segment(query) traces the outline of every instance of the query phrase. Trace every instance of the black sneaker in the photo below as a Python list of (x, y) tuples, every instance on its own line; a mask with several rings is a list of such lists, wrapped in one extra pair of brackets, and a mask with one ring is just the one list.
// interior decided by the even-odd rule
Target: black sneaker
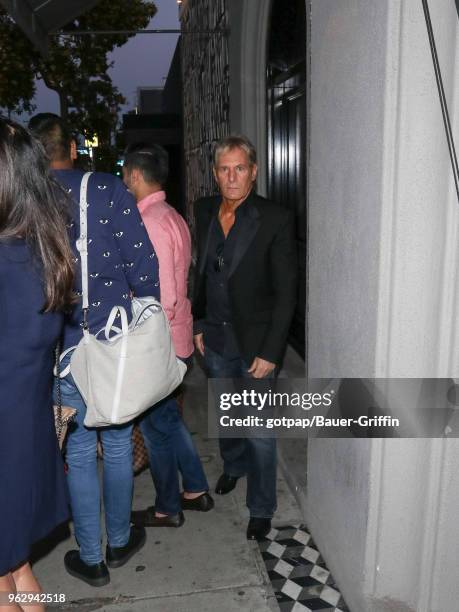
[(100, 587), (110, 583), (110, 576), (106, 565), (104, 561), (94, 565), (89, 565), (82, 561), (78, 550), (69, 550), (64, 557), (64, 565), (67, 572), (71, 575), (81, 580), (94, 587)]
[(144, 528), (140, 526), (136, 526), (132, 525), (130, 531), (130, 535), (127, 545), (120, 547), (111, 547), (107, 544), (106, 551), (106, 559), (107, 565), (111, 568), (117, 568), (122, 566), (128, 562), (130, 558), (144, 546), (146, 539), (146, 533)]

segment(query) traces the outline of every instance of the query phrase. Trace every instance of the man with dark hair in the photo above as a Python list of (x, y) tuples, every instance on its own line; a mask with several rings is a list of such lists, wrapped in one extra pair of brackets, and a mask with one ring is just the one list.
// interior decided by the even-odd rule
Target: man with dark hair
[[(191, 239), (186, 223), (179, 213), (167, 203), (164, 188), (168, 173), (168, 155), (164, 148), (155, 144), (138, 143), (127, 148), (123, 169), (123, 178), (128, 188), (135, 197), (144, 223), (158, 257), (161, 288), (161, 302), (168, 317), (173, 341), (177, 356), (189, 365), (192, 358), (193, 349), (191, 305), (187, 297), (187, 285), (189, 268), (191, 260)], [(153, 406), (139, 421), (149, 457), (151, 471), (156, 491), (156, 503), (145, 510), (132, 511), (131, 519), (134, 524), (153, 527), (180, 527), (184, 521), (182, 509), (205, 511), (212, 510), (214, 503), (208, 492), (208, 484), (199, 458), (190, 435), (181, 417), (176, 399), (172, 395)], [(184, 492), (180, 497), (178, 469), (182, 472)]]
[[(68, 433), (66, 457), (68, 468), (68, 479), (75, 535), (80, 549), (67, 552), (64, 559), (65, 568), (69, 574), (93, 586), (103, 586), (111, 580), (107, 567), (116, 568), (125, 564), (145, 543), (146, 534), (143, 528), (130, 525), (133, 485), (132, 452), (132, 424), (88, 430), (84, 425), (86, 406), (70, 374), (60, 384), (62, 404), (77, 409), (76, 418)], [(90, 176), (88, 184), (87, 211), (89, 294), (88, 326), (94, 333), (104, 327), (113, 306), (124, 304), (129, 316), (131, 295), (160, 297), (157, 258), (142, 222), (134, 200), (120, 180), (112, 175), (96, 172)], [(79, 197), (83, 172), (72, 168), (76, 156), (76, 145), (66, 124), (58, 115), (40, 114), (31, 119), (30, 128), (44, 145), (57, 181), (68, 191), (74, 201), (71, 224), (76, 239), (80, 236)], [(83, 314), (80, 301), (68, 317), (64, 328), (62, 350), (77, 345), (82, 337)], [(101, 501), (96, 449), (98, 432), (101, 438), (104, 453), (103, 472), (103, 493), (106, 527), (108, 540), (105, 565), (101, 545), (100, 507)], [(81, 273), (79, 263), (79, 254), (74, 243), (75, 264), (75, 290), (81, 300)], [(62, 372), (71, 358), (69, 354), (61, 364)]]
[[(266, 378), (274, 375), (281, 363), (296, 299), (296, 256), (292, 214), (289, 210), (257, 195), (254, 188), (257, 173), (256, 152), (251, 142), (244, 136), (230, 136), (217, 144), (214, 155), (214, 174), (221, 196), (198, 199), (195, 205), (198, 256), (194, 289), (193, 313), (195, 320), (195, 345), (205, 360), (211, 378)], [(261, 539), (271, 530), (271, 519), (276, 508), (276, 440), (269, 438), (226, 439), (220, 438), (220, 450), (224, 463), (223, 470), (215, 489), (217, 494), (226, 494), (233, 490), (239, 477), (247, 475), (247, 504), (250, 512), (247, 539)]]
[(28, 127), (41, 142), (44, 147), (49, 159), (53, 161), (53, 166), (55, 169), (60, 162), (66, 164), (69, 156), (69, 150), (71, 159), (75, 160), (77, 156), (76, 143), (67, 126), (60, 117), (52, 113), (40, 113), (31, 118)]
[(158, 187), (157, 191), (163, 190), (165, 184), (168, 178), (169, 170), (169, 156), (167, 151), (162, 146), (157, 144), (136, 143), (128, 146), (125, 151), (124, 169), (129, 175), (134, 168), (140, 171), (145, 182), (150, 185)]

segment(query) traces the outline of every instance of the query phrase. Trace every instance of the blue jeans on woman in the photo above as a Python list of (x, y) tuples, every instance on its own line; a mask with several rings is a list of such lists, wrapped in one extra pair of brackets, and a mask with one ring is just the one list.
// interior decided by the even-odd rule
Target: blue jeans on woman
[[(80, 559), (89, 565), (97, 564), (103, 560), (100, 517), (101, 499), (97, 461), (97, 433), (99, 432), (104, 452), (103, 471), (103, 497), (108, 544), (112, 547), (121, 547), (127, 544), (130, 533), (130, 518), (133, 490), (132, 445), (132, 424), (102, 428), (86, 428), (83, 423), (86, 412), (86, 406), (70, 374), (61, 381), (62, 406), (71, 406), (77, 410), (75, 421), (70, 425), (66, 443), (66, 459), (68, 466), (68, 479), (75, 536), (80, 548)], [(62, 370), (67, 365), (69, 358), (62, 363)]]
[[(246, 504), (249, 509), (251, 517), (272, 518), (277, 506), (276, 485), (277, 458), (276, 451), (276, 440), (272, 438), (219, 438), (220, 453), (224, 463), (224, 473), (230, 476), (237, 477), (247, 476), (247, 487)], [(248, 371), (249, 367), (240, 356), (225, 357), (205, 346), (204, 357), (210, 378), (252, 378)]]

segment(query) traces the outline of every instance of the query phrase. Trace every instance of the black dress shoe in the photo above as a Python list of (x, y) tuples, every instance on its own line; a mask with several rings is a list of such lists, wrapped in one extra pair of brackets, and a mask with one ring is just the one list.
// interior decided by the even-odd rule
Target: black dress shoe
[(262, 540), (267, 536), (271, 529), (271, 519), (267, 518), (251, 517), (248, 524), (247, 533), (247, 540)]
[(111, 568), (117, 568), (122, 566), (128, 562), (130, 558), (144, 546), (146, 539), (145, 528), (133, 525), (130, 529), (130, 535), (127, 545), (120, 547), (111, 547), (107, 544), (106, 551), (106, 557), (107, 565)]
[(215, 489), (215, 492), (220, 495), (224, 495), (228, 493), (234, 489), (239, 478), (240, 477), (231, 476), (224, 473), (218, 479)]
[(214, 506), (214, 502), (211, 496), (206, 492), (201, 495), (193, 499), (186, 499), (182, 493), (181, 498), (181, 504), (183, 510), (192, 510), (204, 512), (210, 511)]
[(182, 526), (185, 521), (185, 519), (182, 511), (176, 514), (168, 515), (161, 517), (155, 517), (155, 506), (151, 506), (144, 510), (136, 511), (131, 511), (131, 521), (136, 525), (147, 527), (173, 527), (177, 528)]
[(81, 580), (94, 587), (100, 587), (110, 583), (110, 576), (106, 565), (104, 561), (94, 565), (89, 565), (82, 561), (78, 550), (69, 550), (64, 557), (64, 565), (67, 572), (71, 575)]

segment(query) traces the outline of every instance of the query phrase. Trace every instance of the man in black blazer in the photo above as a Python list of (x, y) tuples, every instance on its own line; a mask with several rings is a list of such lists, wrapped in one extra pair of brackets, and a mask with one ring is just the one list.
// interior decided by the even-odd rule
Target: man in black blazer
[[(281, 362), (295, 305), (297, 264), (292, 214), (289, 210), (256, 194), (254, 188), (257, 172), (255, 148), (246, 137), (230, 136), (218, 143), (214, 153), (214, 173), (221, 195), (198, 200), (195, 204), (197, 259), (193, 306), (195, 345), (205, 360), (211, 378), (264, 378), (275, 376)], [(239, 477), (247, 475), (247, 504), (251, 514), (246, 536), (250, 539), (260, 539), (270, 531), (272, 517), (276, 508), (276, 440), (267, 438), (226, 439), (220, 438), (220, 450), (224, 464), (224, 471), (216, 484), (216, 493), (225, 494), (233, 490)]]

